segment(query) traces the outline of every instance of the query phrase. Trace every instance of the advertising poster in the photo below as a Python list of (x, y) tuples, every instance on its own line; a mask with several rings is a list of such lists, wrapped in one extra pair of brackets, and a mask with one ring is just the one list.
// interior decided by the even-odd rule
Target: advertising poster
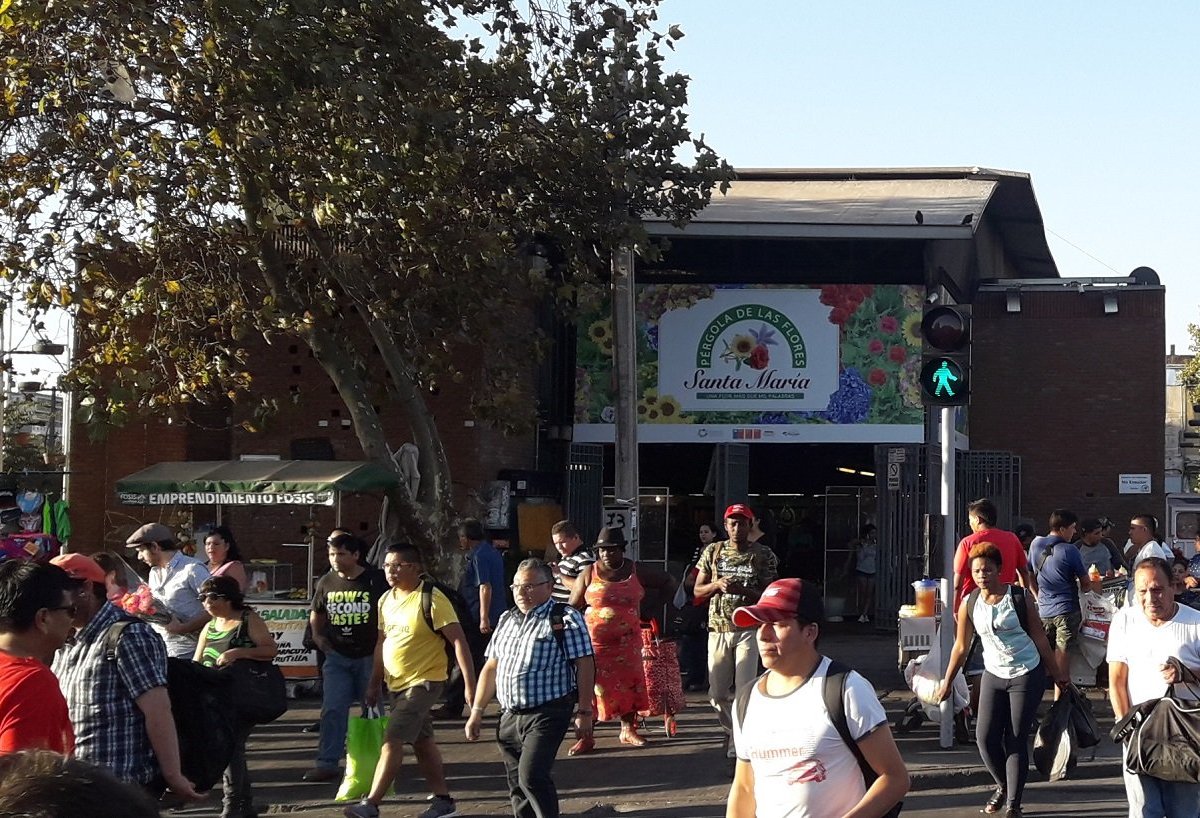
[(279, 666), (284, 676), (290, 679), (311, 679), (319, 677), (315, 652), (304, 647), (303, 638), (309, 615), (309, 603), (305, 601), (277, 601), (252, 599), (248, 600), (258, 614), (262, 617), (276, 642), (279, 651), (273, 662)]
[[(645, 285), (637, 291), (637, 339), (639, 440), (646, 442), (919, 442), (923, 436), (920, 390), (922, 287), (901, 285), (762, 286), (758, 285)], [(608, 443), (613, 439), (614, 383), (612, 368), (613, 340), (608, 302), (580, 321), (577, 347), (575, 441)]]

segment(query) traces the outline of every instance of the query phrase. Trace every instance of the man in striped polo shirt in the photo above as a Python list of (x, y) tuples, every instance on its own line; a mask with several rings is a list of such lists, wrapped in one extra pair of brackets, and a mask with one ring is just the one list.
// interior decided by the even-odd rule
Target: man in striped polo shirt
[(551, 529), (553, 543), (560, 555), (559, 561), (552, 566), (555, 577), (552, 595), (555, 601), (567, 603), (576, 579), (583, 569), (597, 560), (590, 548), (584, 547), (581, 535), (574, 523), (569, 520), (563, 520), (554, 524)]
[(593, 727), (594, 659), (592, 645), (582, 615), (575, 609), (552, 600), (553, 573), (547, 563), (530, 558), (519, 564), (512, 587), (516, 608), (507, 610), (500, 619), (486, 652), (487, 658), (479, 677), (475, 698), (465, 730), (468, 741), (478, 741), (483, 712), (495, 694), (502, 708), (496, 739), (505, 766), (514, 818), (559, 818), (558, 792), (549, 773), (574, 713), (576, 738), (590, 737)]

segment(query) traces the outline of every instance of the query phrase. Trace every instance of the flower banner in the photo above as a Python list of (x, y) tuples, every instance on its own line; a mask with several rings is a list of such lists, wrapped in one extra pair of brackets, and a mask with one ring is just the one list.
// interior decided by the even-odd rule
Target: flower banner
[[(921, 440), (923, 415), (918, 378), (921, 361), (922, 287), (902, 285), (763, 286), (759, 285), (646, 285), (638, 289), (637, 337), (639, 439), (645, 442), (745, 440), (767, 442), (900, 442)], [(614, 383), (612, 371), (613, 338), (607, 302), (590, 318), (581, 320), (577, 348), (575, 441), (606, 442), (612, 439)]]

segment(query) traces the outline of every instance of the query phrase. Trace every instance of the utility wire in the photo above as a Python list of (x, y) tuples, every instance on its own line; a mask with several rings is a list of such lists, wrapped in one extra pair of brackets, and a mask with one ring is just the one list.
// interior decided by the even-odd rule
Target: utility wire
[(1072, 242), (1046, 226), (1046, 231), (1057, 238), (1088, 257), (1107, 268), (1118, 275), (1124, 275), (1120, 271), (1105, 262)]

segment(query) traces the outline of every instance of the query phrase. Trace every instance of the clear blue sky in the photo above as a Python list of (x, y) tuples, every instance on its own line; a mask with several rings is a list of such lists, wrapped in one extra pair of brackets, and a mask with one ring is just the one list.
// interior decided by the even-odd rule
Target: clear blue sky
[(1167, 343), (1188, 351), (1187, 323), (1200, 323), (1200, 281), (1195, 264), (1200, 246), (1197, 161), (1200, 75), (1200, 2), (1160, 2), (1141, 5), (1097, 0), (1090, 2), (921, 3), (783, 0), (666, 0), (660, 10), (663, 23), (679, 23), (685, 33), (668, 65), (690, 76), (691, 123), (734, 167), (980, 166), (1030, 173), (1059, 271), (1063, 276), (1121, 276), (1142, 265), (1156, 269), (1167, 289)]

